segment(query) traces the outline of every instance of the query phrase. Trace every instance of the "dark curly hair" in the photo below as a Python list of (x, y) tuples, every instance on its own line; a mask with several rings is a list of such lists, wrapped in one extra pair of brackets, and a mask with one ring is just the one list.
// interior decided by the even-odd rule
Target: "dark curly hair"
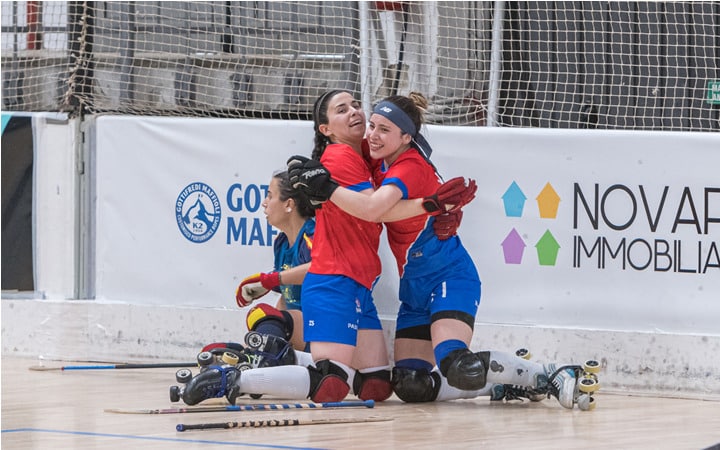
[(315, 216), (315, 210), (306, 194), (299, 190), (292, 187), (287, 171), (279, 171), (273, 174), (273, 175), (278, 181), (280, 200), (284, 201), (291, 198), (295, 201), (296, 208), (300, 216), (307, 219)]

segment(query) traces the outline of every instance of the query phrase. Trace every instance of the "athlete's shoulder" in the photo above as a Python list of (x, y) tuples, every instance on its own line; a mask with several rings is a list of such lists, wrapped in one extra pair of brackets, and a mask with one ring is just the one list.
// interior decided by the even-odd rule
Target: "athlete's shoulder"
[(310, 218), (305, 221), (301, 230), (301, 233), (308, 235), (312, 237), (313, 236), (315, 232), (316, 222), (314, 218)]
[(414, 178), (427, 178), (429, 177), (436, 178), (435, 171), (419, 153), (416, 149), (411, 149), (404, 152), (387, 168), (385, 176), (387, 177), (400, 176), (411, 176)]
[(420, 154), (418, 150), (414, 148), (410, 148), (410, 149), (402, 153), (397, 159), (395, 163), (407, 164), (420, 165), (424, 166), (431, 167), (424, 158)]
[(300, 241), (299, 246), (302, 248), (307, 248), (308, 250), (312, 250), (315, 231), (315, 219), (308, 219), (305, 223), (300, 231), (298, 238)]
[(326, 164), (340, 160), (350, 160), (363, 159), (350, 145), (339, 143), (334, 143), (327, 146), (320, 159), (321, 163)]
[(273, 244), (275, 250), (276, 249), (280, 249), (288, 246), (288, 238), (287, 236), (284, 232), (280, 232), (276, 237)]
[(363, 189), (371, 188), (372, 186), (370, 169), (366, 160), (350, 146), (343, 144), (332, 144), (327, 146), (321, 158), (321, 163), (332, 173), (332, 178), (342, 186)]

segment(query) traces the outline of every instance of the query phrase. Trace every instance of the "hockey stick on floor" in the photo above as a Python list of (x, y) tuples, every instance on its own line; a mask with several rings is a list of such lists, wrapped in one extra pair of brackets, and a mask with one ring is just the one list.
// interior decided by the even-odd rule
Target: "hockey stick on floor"
[(336, 418), (314, 419), (278, 419), (261, 420), (235, 421), (215, 423), (187, 424), (178, 424), (175, 429), (180, 432), (191, 430), (222, 429), (274, 427), (304, 425), (332, 424), (349, 423), (357, 423), (372, 422), (389, 421), (393, 420), (392, 418), (376, 417), (369, 417), (365, 418)]
[(118, 369), (140, 369), (163, 368), (181, 368), (198, 367), (198, 362), (175, 362), (173, 363), (127, 363), (117, 364), (95, 365), (73, 365), (57, 367), (39, 366), (33, 366), (29, 367), (29, 370), (36, 371), (59, 371), (82, 370), (95, 370)]
[(313, 403), (290, 403), (268, 404), (254, 404), (219, 406), (211, 406), (187, 408), (151, 409), (105, 409), (104, 411), (109, 413), (130, 414), (177, 414), (203, 412), (263, 411), (268, 410), (309, 409), (324, 409), (362, 407), (373, 408), (375, 403), (372, 399), (364, 401), (347, 401), (335, 402)]

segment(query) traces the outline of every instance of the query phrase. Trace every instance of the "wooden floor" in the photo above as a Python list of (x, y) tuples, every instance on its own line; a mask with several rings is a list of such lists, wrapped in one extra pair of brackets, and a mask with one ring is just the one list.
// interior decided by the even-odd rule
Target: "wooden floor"
[[(185, 450), (190, 449), (248, 448), (257, 449), (466, 449), (473, 448), (506, 449), (528, 448), (537, 449), (695, 449), (720, 448), (720, 401), (651, 398), (598, 392), (596, 410), (589, 412), (563, 409), (554, 399), (539, 403), (492, 403), (486, 398), (439, 403), (405, 404), (394, 398), (373, 408), (351, 409), (219, 412), (151, 415), (105, 413), (108, 408), (159, 409), (183, 406), (169, 402), (168, 387), (174, 383), (175, 369), (154, 369), (30, 372), (29, 367), (37, 364), (38, 360), (2, 358), (2, 449), (109, 449), (128, 448)], [(177, 432), (176, 425), (250, 420), (351, 418), (362, 419), (370, 417), (393, 419), (377, 422)], [(292, 403), (286, 400), (266, 398), (256, 401), (243, 397), (237, 402)], [(73, 365), (69, 362), (55, 363), (45, 361), (45, 366)]]

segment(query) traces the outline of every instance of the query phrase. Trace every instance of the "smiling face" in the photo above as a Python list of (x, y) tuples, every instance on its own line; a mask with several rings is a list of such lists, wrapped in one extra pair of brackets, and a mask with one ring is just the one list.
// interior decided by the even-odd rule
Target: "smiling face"
[(331, 98), (328, 103), (327, 110), (328, 123), (319, 125), (319, 130), (325, 135), (334, 143), (343, 143), (349, 145), (354, 148), (359, 149), (365, 134), (366, 126), (366, 117), (359, 101), (355, 100), (351, 94), (346, 92), (340, 92)]
[(281, 230), (285, 229), (285, 225), (289, 219), (290, 214), (288, 213), (287, 209), (293, 207), (294, 201), (289, 198), (283, 201), (281, 198), (279, 182), (278, 178), (273, 177), (269, 185), (266, 197), (265, 198), (262, 203), (267, 220), (269, 224)]
[(367, 136), (371, 157), (375, 159), (383, 159), (387, 165), (391, 164), (406, 150), (410, 147), (411, 135), (401, 132), (400, 128), (387, 118), (378, 114), (373, 114), (370, 119)]

